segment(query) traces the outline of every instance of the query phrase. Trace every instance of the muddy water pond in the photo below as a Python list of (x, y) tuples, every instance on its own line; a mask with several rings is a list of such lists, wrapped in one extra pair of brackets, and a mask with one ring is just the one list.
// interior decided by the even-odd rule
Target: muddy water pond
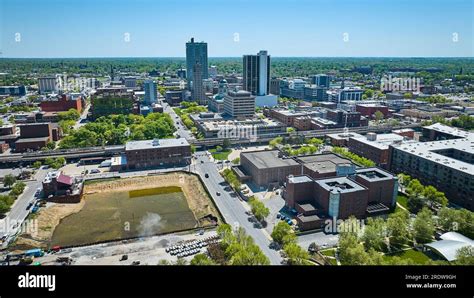
[(59, 245), (64, 246), (86, 244), (102, 241), (122, 239), (132, 237), (153, 235), (193, 228), (197, 226), (197, 221), (189, 207), (185, 196), (180, 187), (173, 186), (120, 192), (110, 192), (85, 195), (85, 205), (79, 212), (62, 219), (60, 223), (55, 229), (51, 241), (51, 246)]

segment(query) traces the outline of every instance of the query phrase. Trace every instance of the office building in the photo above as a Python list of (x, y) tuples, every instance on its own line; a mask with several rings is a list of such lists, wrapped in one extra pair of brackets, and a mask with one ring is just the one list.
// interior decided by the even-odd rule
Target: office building
[(0, 86), (0, 95), (17, 96), (22, 96), (26, 95), (26, 87), (24, 86)]
[(135, 77), (124, 77), (122, 80), (123, 83), (126, 88), (130, 88), (132, 89), (137, 87), (137, 81)]
[(255, 113), (255, 97), (250, 92), (243, 90), (234, 91), (228, 91), (224, 98), (224, 113), (232, 117), (241, 119), (242, 118), (252, 118)]
[(144, 103), (148, 105), (150, 105), (157, 102), (157, 96), (158, 92), (157, 88), (157, 84), (155, 81), (151, 80), (145, 80), (143, 84), (144, 92), (145, 92), (144, 97)]
[(95, 119), (99, 117), (114, 114), (125, 114), (125, 115), (133, 113), (137, 114), (139, 111), (133, 92), (129, 92), (126, 87), (110, 87), (106, 88), (101, 88), (97, 89), (96, 93), (91, 96), (91, 108), (92, 118)]
[(187, 72), (186, 69), (179, 69), (178, 68), (177, 73), (178, 78), (185, 79), (187, 78), (187, 74), (186, 76)]
[(315, 86), (329, 88), (330, 86), (330, 77), (327, 75), (323, 74), (319, 74), (311, 77), (311, 83), (317, 85)]
[(194, 42), (194, 38), (191, 38), (190, 42), (186, 42), (186, 72), (188, 84), (188, 89), (192, 90), (195, 79), (195, 74), (197, 73), (199, 77), (200, 81), (196, 81), (198, 85), (202, 85), (201, 80), (209, 78), (208, 71), (208, 58), (207, 43), (203, 42)]
[(243, 55), (243, 86), (244, 90), (251, 92), (252, 95), (262, 96), (266, 95), (270, 93), (270, 57), (267, 51), (261, 51), (256, 55)]
[(217, 77), (217, 66), (212, 65), (212, 66), (209, 67), (209, 77), (213, 79)]
[(199, 63), (194, 64), (193, 73), (192, 94), (192, 99), (197, 102), (201, 105), (206, 105), (207, 103), (207, 99), (206, 94), (203, 83), (201, 64)]
[(46, 77), (42, 77), (38, 78), (39, 93), (41, 94), (54, 93), (58, 93), (60, 89), (60, 81), (59, 76), (48, 76)]
[(143, 169), (154, 168), (164, 166), (169, 166), (186, 165), (190, 163), (191, 157), (191, 147), (185, 138), (181, 138), (177, 139), (159, 139), (127, 142), (125, 146), (125, 156), (122, 156), (123, 162), (126, 163), (126, 168), (131, 170), (138, 169)]

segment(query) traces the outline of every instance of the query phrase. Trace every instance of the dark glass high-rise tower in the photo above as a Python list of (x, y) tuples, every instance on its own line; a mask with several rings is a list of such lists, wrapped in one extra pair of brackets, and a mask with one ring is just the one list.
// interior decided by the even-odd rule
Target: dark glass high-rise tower
[[(186, 42), (186, 72), (187, 76), (188, 88), (192, 89), (193, 84), (194, 72), (196, 71), (200, 72), (202, 81), (203, 80), (208, 78), (208, 58), (207, 43), (203, 42), (194, 42), (194, 38), (191, 38), (190, 42)], [(195, 69), (195, 64), (200, 64), (199, 69)]]
[(258, 95), (260, 96), (269, 94), (270, 84), (270, 57), (266, 51), (261, 51), (256, 55), (243, 55), (243, 89), (250, 92), (254, 95)]

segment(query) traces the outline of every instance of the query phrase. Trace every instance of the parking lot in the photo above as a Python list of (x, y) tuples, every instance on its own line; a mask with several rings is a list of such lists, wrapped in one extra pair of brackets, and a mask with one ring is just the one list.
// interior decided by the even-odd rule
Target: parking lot
[[(57, 258), (70, 258), (73, 265), (157, 265), (159, 261), (164, 260), (174, 263), (178, 258), (177, 254), (171, 255), (170, 248), (174, 246), (179, 247), (184, 251), (185, 245), (194, 251), (185, 256), (179, 256), (189, 262), (193, 258), (195, 254), (201, 252), (205, 252), (207, 244), (199, 248), (199, 252), (197, 250), (197, 243), (202, 243), (216, 236), (215, 230), (206, 230), (202, 235), (198, 232), (157, 236), (99, 244), (85, 247), (80, 247), (63, 250), (53, 254), (47, 254), (42, 257), (35, 258), (34, 262), (39, 262), (43, 265), (61, 265)], [(196, 247), (192, 248), (194, 244)]]

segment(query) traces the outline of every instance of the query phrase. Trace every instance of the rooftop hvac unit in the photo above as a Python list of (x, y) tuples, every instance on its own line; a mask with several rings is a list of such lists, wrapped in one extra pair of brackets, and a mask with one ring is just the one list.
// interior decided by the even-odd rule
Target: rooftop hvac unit
[(371, 141), (375, 141), (377, 138), (377, 134), (375, 133), (369, 132), (371, 133), (367, 133), (367, 140)]

